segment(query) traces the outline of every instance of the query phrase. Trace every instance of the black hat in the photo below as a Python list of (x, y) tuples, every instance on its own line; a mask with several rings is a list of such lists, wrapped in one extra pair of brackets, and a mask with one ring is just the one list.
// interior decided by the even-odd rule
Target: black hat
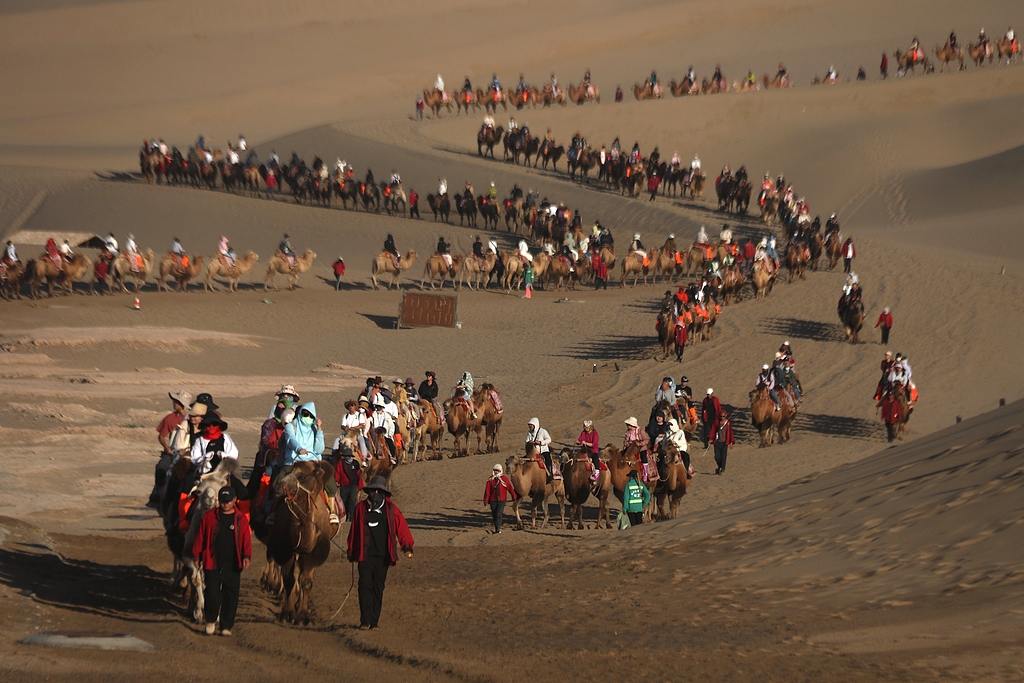
[(226, 485), (218, 491), (218, 499), (220, 503), (228, 503), (234, 501), (236, 498), (236, 494), (232, 486)]
[(680, 383), (687, 383), (688, 381), (688, 377), (684, 375), (680, 377)]
[(215, 413), (209, 412), (203, 418), (199, 426), (204, 429), (208, 426), (216, 425), (219, 426), (222, 431), (226, 431), (228, 428), (228, 424)]
[(207, 393), (201, 393), (196, 396), (195, 403), (200, 403), (206, 405), (209, 410), (213, 411), (219, 409), (218, 405), (214, 403), (211, 394)]
[(391, 497), (391, 493), (387, 487), (387, 480), (384, 476), (378, 475), (372, 478), (369, 484), (364, 487), (364, 491), (378, 490), (382, 492), (387, 496)]

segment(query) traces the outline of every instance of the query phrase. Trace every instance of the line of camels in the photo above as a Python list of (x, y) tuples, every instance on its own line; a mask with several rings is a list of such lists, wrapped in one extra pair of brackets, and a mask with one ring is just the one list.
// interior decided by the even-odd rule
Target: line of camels
[[(260, 258), (253, 250), (235, 259), (233, 267), (217, 254), (206, 258), (199, 254), (189, 257), (187, 265), (169, 252), (158, 263), (152, 248), (135, 256), (120, 253), (111, 260), (105, 277), (88, 256), (77, 252), (70, 260), (65, 260), (60, 269), (45, 255), (29, 261), (22, 267), (20, 262), (8, 267), (7, 278), (0, 281), (0, 296), (6, 300), (21, 299), (22, 284), (28, 283), (30, 299), (40, 298), (43, 284), (47, 285), (48, 295), (74, 293), (73, 286), (75, 282), (88, 282), (90, 294), (102, 294), (104, 286), (109, 295), (116, 292), (137, 293), (153, 278), (158, 291), (171, 291), (186, 292), (192, 280), (202, 277), (202, 292), (218, 291), (220, 287), (214, 279), (219, 277), (226, 280), (227, 292), (236, 292), (241, 278), (251, 272)], [(272, 288), (277, 292), (276, 276), (286, 276), (291, 291), (296, 288), (300, 275), (310, 270), (317, 256), (313, 250), (307, 250), (291, 262), (278, 252), (269, 260), (264, 281), (264, 292)]]

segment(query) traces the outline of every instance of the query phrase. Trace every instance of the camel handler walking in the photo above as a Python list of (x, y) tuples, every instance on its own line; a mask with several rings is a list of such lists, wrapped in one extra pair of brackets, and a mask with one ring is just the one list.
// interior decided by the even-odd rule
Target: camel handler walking
[(389, 567), (397, 564), (399, 544), (407, 558), (412, 558), (414, 541), (405, 519), (397, 505), (392, 501), (386, 478), (378, 475), (363, 489), (369, 496), (355, 507), (349, 534), (347, 555), (350, 562), (358, 563), (359, 576), (360, 630), (377, 629), (382, 607), (383, 594)]
[(503, 468), (501, 464), (495, 464), (492, 470), (492, 475), (485, 484), (484, 503), (490, 505), (493, 525), (495, 534), (501, 534), (502, 518), (506, 502), (510, 500), (515, 501), (518, 496), (508, 477), (503, 474)]
[(250, 566), (252, 553), (251, 536), (247, 517), (236, 507), (236, 495), (232, 486), (223, 486), (218, 493), (219, 507), (207, 512), (202, 519), (192, 552), (197, 561), (201, 561), (205, 572), (205, 584), (204, 591), (205, 605), (206, 635), (214, 635), (219, 622), (221, 636), (230, 636), (234, 623), (239, 600), (241, 572)]

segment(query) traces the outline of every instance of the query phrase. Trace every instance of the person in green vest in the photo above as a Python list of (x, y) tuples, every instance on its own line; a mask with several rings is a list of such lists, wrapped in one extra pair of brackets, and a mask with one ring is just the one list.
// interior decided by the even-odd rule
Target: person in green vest
[(527, 266), (524, 272), (523, 280), (528, 298), (532, 291), (532, 285), (534, 281), (534, 272), (531, 266)]
[(647, 487), (640, 482), (638, 478), (639, 473), (635, 470), (631, 470), (625, 488), (623, 496), (623, 511), (627, 516), (631, 525), (638, 525), (643, 523), (643, 512), (650, 501), (651, 495)]

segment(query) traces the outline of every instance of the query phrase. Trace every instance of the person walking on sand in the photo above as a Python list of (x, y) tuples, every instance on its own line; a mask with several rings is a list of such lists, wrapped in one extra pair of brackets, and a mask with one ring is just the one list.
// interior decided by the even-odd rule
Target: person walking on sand
[(716, 475), (725, 474), (728, 449), (728, 447), (734, 443), (734, 437), (729, 413), (723, 410), (718, 419), (713, 426), (712, 441), (714, 445), (714, 456), (716, 463)]
[(501, 534), (502, 518), (506, 502), (510, 500), (516, 500), (517, 495), (508, 477), (503, 474), (503, 468), (501, 464), (495, 464), (492, 470), (492, 475), (485, 484), (484, 503), (490, 505), (494, 534)]
[(192, 551), (192, 556), (203, 563), (205, 585), (204, 589), (206, 626), (204, 631), (208, 635), (214, 635), (219, 622), (221, 636), (230, 636), (234, 623), (239, 600), (241, 572), (250, 567), (252, 552), (251, 537), (247, 517), (236, 507), (236, 495), (232, 486), (224, 486), (218, 492), (219, 507), (204, 514)]
[(852, 237), (848, 237), (841, 247), (841, 254), (844, 264), (844, 273), (851, 273), (852, 261), (856, 256), (856, 252)]
[(713, 425), (721, 411), (721, 406), (718, 397), (714, 395), (714, 389), (709, 387), (705, 398), (702, 405), (703, 439), (705, 451), (708, 447)]
[(382, 601), (389, 567), (397, 565), (399, 545), (407, 558), (412, 558), (414, 541), (405, 519), (397, 505), (392, 501), (385, 477), (377, 475), (363, 489), (369, 496), (356, 506), (349, 533), (347, 554), (350, 562), (358, 563), (359, 578), (360, 630), (377, 629), (382, 607)]
[(643, 524), (643, 512), (651, 499), (651, 495), (647, 487), (640, 483), (637, 470), (631, 470), (623, 494), (623, 511), (627, 516), (631, 526)]
[(893, 317), (888, 307), (885, 307), (879, 317), (876, 323), (875, 328), (881, 327), (881, 345), (888, 345), (890, 331), (893, 324)]

